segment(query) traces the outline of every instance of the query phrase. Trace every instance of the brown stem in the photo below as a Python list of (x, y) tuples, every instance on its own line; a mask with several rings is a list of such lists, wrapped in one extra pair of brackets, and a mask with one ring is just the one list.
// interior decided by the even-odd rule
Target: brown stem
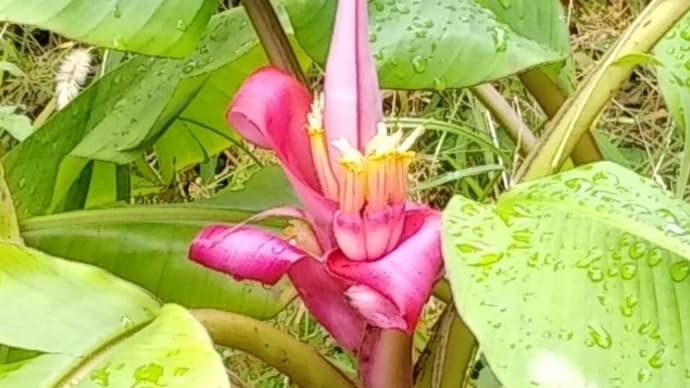
[(452, 296), (450, 286), (448, 280), (444, 278), (436, 282), (432, 291), (432, 295), (438, 299), (446, 303), (452, 303)]
[(532, 150), (538, 141), (535, 136), (519, 117), (507, 101), (496, 89), (493, 85), (487, 83), (476, 86), (471, 89), (475, 96), (492, 114), (495, 118), (521, 146), (523, 152), (527, 153)]
[(412, 388), (413, 384), (412, 375), (412, 349), (413, 341), (411, 336), (399, 330), (393, 329), (381, 329), (369, 328), (361, 348), (359, 371), (363, 386), (367, 388)]
[(302, 387), (341, 388), (354, 388), (355, 384), (338, 369), (320, 355), (317, 351), (285, 333), (264, 322), (244, 316), (222, 311), (209, 309), (192, 310), (193, 315), (204, 325), (215, 343), (246, 352), (264, 361), (289, 377), (293, 382)]
[(266, 53), (270, 62), (277, 67), (290, 74), (302, 83), (306, 85), (306, 80), (298, 60), (274, 10), (269, 0), (243, 0), (242, 2), (249, 18)]

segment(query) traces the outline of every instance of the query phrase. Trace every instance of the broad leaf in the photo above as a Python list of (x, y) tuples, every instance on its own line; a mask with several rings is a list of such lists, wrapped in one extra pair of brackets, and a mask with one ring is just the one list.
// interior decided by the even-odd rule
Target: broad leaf
[(686, 126), (686, 119), (683, 113), (683, 109), (690, 106), (690, 99), (686, 95), (690, 90), (690, 14), (679, 21), (677, 25), (656, 45), (653, 52), (655, 59), (659, 61), (658, 73), (659, 85), (663, 93), (665, 100), (671, 111), (674, 117), (682, 126)]
[(20, 234), (16, 214), (12, 197), (9, 189), (5, 180), (4, 168), (0, 162), (0, 240), (13, 240), (18, 241), (20, 238)]
[(3, 308), (0, 323), (0, 344), (33, 351), (12, 350), (23, 357), (5, 357), (0, 364), (0, 384), (4, 387), (44, 387), (61, 386), (69, 381), (69, 386), (131, 386), (144, 383), (174, 387), (204, 386), (229, 387), (223, 365), (203, 327), (184, 309), (175, 305), (162, 306), (139, 288), (109, 275), (100, 269), (51, 257), (34, 250), (5, 243), (0, 245), (0, 304)]
[(612, 163), (604, 162), (575, 169), (562, 174), (516, 186), (500, 197), (495, 206), (484, 206), (459, 196), (453, 199), (444, 213), (444, 252), (446, 268), (458, 310), (477, 337), (489, 363), (499, 379), (508, 387), (545, 386), (569, 386), (586, 387), (686, 386), (690, 380), (690, 334), (687, 330), (690, 307), (690, 220), (690, 207), (668, 196), (651, 181)]
[(124, 51), (132, 51), (152, 55), (181, 56), (191, 51), (216, 8), (216, 2), (203, 0), (121, 0), (113, 2), (106, 0), (36, 0), (28, 1), (0, 0), (0, 20), (13, 23), (29, 24), (56, 32), (73, 39), (83, 41), (94, 45), (113, 48)]
[[(121, 163), (131, 162), (151, 145), (181, 116), (199, 124), (185, 126), (212, 155), (231, 144), (222, 134), (228, 131), (224, 116), (228, 102), (246, 74), (265, 60), (257, 47), (257, 40), (241, 7), (213, 17), (195, 52), (181, 60), (136, 56), (103, 76), (86, 89), (67, 107), (58, 113), (5, 157), (9, 185), (16, 199), (19, 217), (45, 214), (50, 207), (62, 199), (53, 195), (63, 161), (69, 156), (106, 160)], [(79, 176), (71, 170), (64, 174), (70, 176)], [(39, 158), (43, 163), (31, 163)]]
[(16, 107), (14, 106), (0, 106), (0, 129), (6, 131), (16, 139), (20, 141), (24, 140), (27, 137), (33, 132), (31, 121), (27, 116), (15, 113)]
[[(293, 205), (297, 203), (280, 169), (270, 168), (261, 171), (249, 181), (245, 190), (220, 192), (214, 199), (192, 203), (79, 211), (27, 219), (22, 222), (23, 237), (28, 244), (55, 255), (96, 265), (149, 290), (165, 302), (175, 302), (190, 307), (211, 307), (249, 315), (260, 318), (268, 318), (278, 313), (290, 300), (292, 294), (283, 282), (269, 289), (254, 282), (240, 282), (194, 263), (187, 258), (190, 243), (202, 226), (214, 223), (234, 223), (242, 221), (256, 212), (277, 206)], [(285, 224), (274, 219), (272, 225), (279, 226)]]
[[(567, 34), (561, 18), (563, 13), (557, 0), (528, 1), (524, 0), (503, 1), (483, 0), (404, 1), (388, 2), (377, 0), (369, 3), (370, 39), (382, 87), (411, 89), (420, 88), (460, 88), (511, 75), (534, 66), (563, 59), (567, 53)], [(294, 29), (303, 48), (319, 62), (325, 61), (334, 15), (336, 0), (284, 0)]]
[(681, 163), (676, 193), (679, 198), (684, 196), (690, 175), (690, 52), (690, 13), (681, 20), (677, 24), (657, 45), (654, 50), (654, 56), (660, 63), (657, 70), (659, 85), (667, 105), (673, 117), (684, 132), (685, 143), (683, 157)]

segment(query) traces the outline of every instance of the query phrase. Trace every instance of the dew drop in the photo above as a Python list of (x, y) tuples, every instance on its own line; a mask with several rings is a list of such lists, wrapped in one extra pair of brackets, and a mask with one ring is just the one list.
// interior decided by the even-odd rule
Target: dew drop
[(410, 11), (409, 7), (404, 3), (402, 2), (396, 2), (393, 7), (392, 10), (399, 13), (404, 14), (408, 14)]
[(593, 282), (597, 283), (602, 281), (604, 279), (604, 275), (602, 271), (598, 268), (597, 267), (593, 267), (588, 270), (587, 275), (589, 279)]
[(413, 57), (412, 61), (412, 65), (413, 69), (416, 73), (422, 73), (426, 70), (427, 66), (427, 58), (418, 55), (418, 56)]
[(648, 363), (652, 368), (657, 369), (661, 368), (664, 362), (665, 350), (661, 349), (656, 352), (649, 358)]
[(662, 253), (661, 249), (655, 247), (648, 251), (647, 256), (647, 263), (650, 267), (654, 267), (658, 265), (662, 260)]
[(126, 50), (126, 46), (125, 44), (122, 36), (118, 34), (113, 37), (112, 43), (115, 48), (119, 50)]
[(507, 47), (507, 42), (506, 31), (501, 28), (495, 27), (491, 29), (490, 33), (494, 44), (495, 50), (498, 53), (506, 51)]
[(192, 59), (186, 63), (185, 64), (182, 69), (182, 70), (184, 73), (188, 73), (192, 72), (195, 68), (197, 64), (195, 60)]
[(447, 87), (447, 83), (444, 77), (435, 77), (433, 81), (433, 88), (439, 91), (442, 91), (446, 89)]
[(634, 278), (637, 272), (637, 265), (634, 263), (626, 263), (621, 266), (620, 274), (621, 272), (621, 278), (625, 280), (630, 280)]
[(646, 252), (646, 247), (645, 243), (641, 241), (637, 241), (631, 245), (628, 252), (630, 257), (634, 259), (638, 259), (642, 257)]
[(690, 41), (690, 29), (683, 29), (680, 34), (681, 38), (687, 41)]
[(124, 315), (120, 317), (120, 323), (123, 329), (129, 329), (133, 326), (133, 322), (131, 318), (129, 316), (125, 315)]
[(93, 370), (90, 375), (89, 379), (96, 384), (102, 387), (106, 387), (110, 385), (110, 380), (109, 382), (110, 374), (109, 365), (104, 366), (104, 367)]
[(599, 324), (589, 324), (588, 327), (590, 331), (590, 337), (594, 344), (603, 349), (607, 349), (611, 348), (613, 343), (612, 338), (610, 334), (604, 327)]
[(639, 334), (644, 334), (642, 335), (649, 333), (653, 328), (653, 323), (649, 321), (646, 321), (639, 326), (638, 331)]
[(187, 24), (183, 19), (179, 19), (176, 23), (176, 29), (179, 31), (184, 32), (188, 29), (188, 25)]
[(641, 368), (638, 372), (637, 377), (637, 381), (641, 383), (643, 383), (647, 382), (651, 380), (651, 371), (647, 368)]
[(684, 259), (681, 259), (673, 264), (670, 269), (671, 277), (674, 282), (682, 282), (687, 278), (690, 273), (690, 262)]

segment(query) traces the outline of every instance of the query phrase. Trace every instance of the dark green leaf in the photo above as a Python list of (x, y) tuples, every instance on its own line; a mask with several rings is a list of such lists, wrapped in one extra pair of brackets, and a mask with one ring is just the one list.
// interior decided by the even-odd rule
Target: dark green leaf
[[(407, 89), (430, 88), (438, 89), (464, 87), (511, 75), (534, 66), (563, 59), (567, 53), (567, 31), (563, 23), (561, 5), (557, 0), (506, 0), (502, 1), (484, 0), (403, 1), (389, 2), (378, 0), (369, 3), (370, 40), (382, 87)], [(326, 58), (335, 9), (336, 0), (286, 0), (285, 3), (296, 34), (302, 46), (313, 58), (322, 63)]]
[[(228, 132), (224, 117), (228, 101), (247, 73), (263, 60), (256, 38), (242, 10), (238, 8), (216, 16), (211, 21), (205, 34), (194, 53), (182, 60), (136, 56), (97, 80), (63, 110), (59, 112), (5, 157), (9, 185), (16, 199), (19, 217), (45, 214), (52, 204), (59, 203), (64, 192), (55, 192), (61, 163), (70, 156), (99, 159), (123, 163), (131, 162), (160, 137), (180, 113), (220, 133)], [(227, 139), (200, 128), (190, 128), (209, 153), (216, 153), (230, 144)], [(66, 176), (77, 178), (78, 174), (71, 170)], [(31, 163), (39, 158), (43, 163)]]
[[(278, 313), (290, 299), (284, 283), (268, 288), (252, 282), (240, 282), (191, 262), (187, 257), (189, 245), (202, 226), (212, 223), (236, 223), (259, 211), (272, 207), (297, 204), (288, 184), (279, 168), (269, 168), (260, 172), (248, 182), (245, 190), (221, 192), (213, 199), (185, 204), (80, 211), (26, 219), (22, 225), (23, 236), (29, 245), (69, 259), (94, 264), (150, 290), (165, 302), (175, 302), (190, 307), (211, 307), (266, 318)], [(282, 222), (274, 221), (271, 225), (280, 226)]]

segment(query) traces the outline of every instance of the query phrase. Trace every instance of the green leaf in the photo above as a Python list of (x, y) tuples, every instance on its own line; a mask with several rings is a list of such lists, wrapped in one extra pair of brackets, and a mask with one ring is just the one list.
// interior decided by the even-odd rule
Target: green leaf
[[(561, 0), (475, 0), (480, 4), (490, 9), (500, 22), (504, 23), (519, 34), (528, 38), (564, 56), (570, 55), (569, 32)], [(552, 63), (529, 69), (530, 73), (543, 73), (564, 91), (570, 93), (574, 88), (574, 72), (571, 64), (569, 60), (567, 63)]]
[(123, 51), (132, 51), (150, 55), (175, 56), (183, 56), (192, 50), (216, 8), (215, 1), (197, 0), (175, 0), (171, 1), (147, 0), (122, 0), (114, 2), (106, 0), (40, 0), (28, 1), (0, 0), (0, 20), (13, 23), (29, 24), (61, 34), (71, 39), (82, 41), (93, 45), (117, 49)]
[(612, 136), (600, 131), (593, 131), (594, 137), (606, 160), (611, 161), (631, 169), (635, 169), (645, 164), (647, 155), (644, 149), (620, 145)]
[(7, 72), (11, 75), (18, 77), (24, 76), (26, 75), (16, 64), (6, 61), (0, 61), (0, 72)]
[(658, 82), (663, 96), (672, 116), (683, 130), (685, 141), (676, 191), (676, 195), (680, 198), (684, 196), (690, 175), (690, 55), (688, 51), (690, 47), (690, 13), (678, 22), (674, 28), (657, 44), (653, 51), (655, 57), (661, 64), (657, 69)]
[[(127, 163), (140, 156), (142, 152), (158, 140), (180, 115), (205, 126), (194, 126), (190, 129), (209, 154), (217, 153), (231, 143), (226, 138), (210, 132), (209, 128), (221, 134), (229, 131), (224, 117), (227, 104), (246, 74), (264, 61), (255, 36), (241, 7), (213, 17), (195, 52), (182, 60), (136, 56), (94, 82), (63, 110), (56, 113), (46, 124), (5, 156), (8, 181), (17, 202), (17, 210), (20, 217), (45, 214), (52, 204), (59, 203), (60, 198), (53, 198), (61, 162), (70, 156)], [(42, 163), (31, 163), (39, 157)]]
[(35, 352), (18, 351), (23, 357), (4, 357), (0, 365), (0, 385), (7, 388), (61, 386), (68, 382), (70, 386), (88, 387), (97, 386), (131, 386), (139, 384), (151, 384), (172, 387), (206, 386), (229, 387), (222, 362), (203, 327), (184, 309), (175, 305), (161, 305), (138, 287), (113, 277), (100, 269), (51, 257), (37, 251), (6, 243), (0, 243), (0, 303), (3, 307), (0, 323), (0, 343), (16, 348), (31, 349)]
[(506, 24), (517, 33), (559, 53), (566, 54), (570, 52), (569, 34), (561, 1), (555, 0), (474, 0), (479, 4), (489, 9), (499, 21)]
[(28, 137), (33, 132), (33, 128), (30, 120), (27, 116), (15, 113), (16, 106), (0, 106), (0, 128), (8, 133), (17, 140), (22, 141)]
[(656, 68), (660, 87), (666, 102), (670, 109), (673, 116), (682, 126), (686, 126), (682, 108), (689, 107), (690, 101), (683, 101), (682, 97), (679, 93), (686, 93), (690, 88), (690, 54), (687, 53), (690, 48), (690, 33), (687, 32), (690, 27), (690, 14), (688, 14), (676, 24), (676, 26), (654, 47), (653, 52), (654, 58), (662, 64)]
[[(559, 2), (555, 0), (530, 1), (516, 0), (510, 1), (468, 0), (419, 1), (406, 0), (393, 2), (374, 1), (369, 8), (370, 40), (382, 87), (407, 89), (430, 88), (438, 89), (465, 87), (508, 76), (543, 63), (559, 61), (565, 57), (563, 22), (553, 17), (562, 14)], [(286, 0), (285, 4), (297, 37), (304, 49), (316, 60), (323, 63), (328, 49), (336, 2), (332, 0)]]
[[(247, 184), (245, 190), (220, 192), (214, 199), (183, 204), (147, 206), (80, 211), (26, 219), (22, 224), (23, 237), (29, 245), (68, 259), (94, 264), (149, 290), (165, 302), (174, 302), (190, 307), (210, 307), (267, 319), (278, 313), (290, 300), (291, 295), (284, 282), (269, 288), (254, 282), (238, 282), (223, 274), (207, 269), (187, 259), (189, 247), (193, 238), (203, 226), (213, 223), (236, 223), (259, 211), (272, 207), (298, 204), (286, 179), (278, 167), (261, 170)], [(280, 226), (285, 224), (274, 219), (269, 225)]]
[(690, 308), (690, 266), (687, 255), (690, 250), (690, 206), (670, 197), (653, 182), (611, 162), (602, 162), (517, 186), (500, 197), (494, 206), (485, 206), (459, 196), (453, 199), (444, 213), (444, 258), (456, 305), (465, 321), (476, 336), (496, 376), (508, 387), (543, 386), (589, 386), (608, 387), (687, 386), (690, 373), (690, 337), (686, 313)]
[[(81, 264), (55, 259), (36, 251), (0, 242), (0, 273), (2, 284), (0, 288), (0, 299), (4, 318), (0, 322), (0, 342), (10, 346), (50, 353), (78, 354), (86, 349), (95, 349), (106, 344), (111, 338), (125, 334), (130, 327), (142, 325), (155, 318), (160, 304), (137, 287), (109, 276), (102, 270)], [(71, 328), (57, 336), (50, 328)]]
[(16, 213), (11, 193), (6, 183), (4, 169), (2, 163), (0, 163), (0, 240), (6, 240), (19, 241), (21, 240), (20, 233), (17, 221)]

